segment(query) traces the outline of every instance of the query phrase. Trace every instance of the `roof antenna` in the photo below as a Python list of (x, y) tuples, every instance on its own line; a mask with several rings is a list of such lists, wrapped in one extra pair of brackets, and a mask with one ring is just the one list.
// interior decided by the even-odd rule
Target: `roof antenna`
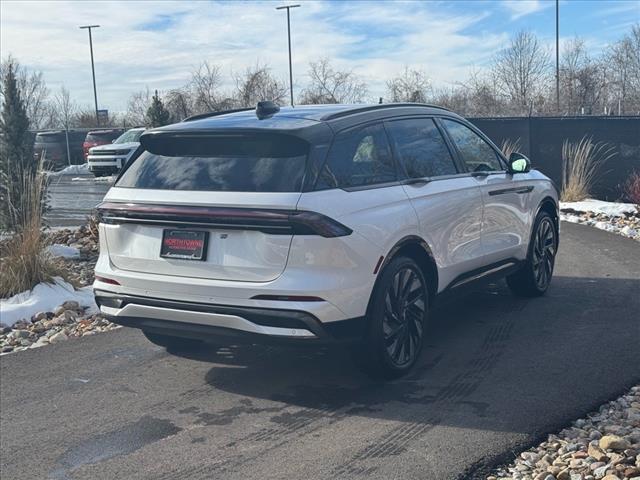
[(379, 101), (378, 104), (382, 104), (383, 102), (383, 97), (379, 97)]
[(259, 120), (270, 118), (275, 114), (280, 111), (280, 107), (272, 101), (259, 101), (256, 108), (256, 115)]

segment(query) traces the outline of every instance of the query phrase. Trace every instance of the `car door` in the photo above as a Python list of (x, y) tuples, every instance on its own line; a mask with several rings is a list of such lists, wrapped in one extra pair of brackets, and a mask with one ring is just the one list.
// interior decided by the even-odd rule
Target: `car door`
[(481, 240), (481, 228), (483, 209), (480, 187), (475, 179), (462, 171), (456, 163), (451, 150), (434, 119), (425, 116), (386, 121), (385, 126), (391, 140), (392, 147), (405, 178), (403, 187), (417, 214), (421, 235), (431, 248), (439, 270), (439, 291), (445, 288), (457, 278), (483, 265), (483, 252)]
[(514, 258), (523, 259), (526, 255), (529, 233), (531, 192), (534, 186), (528, 174), (513, 176), (506, 171), (506, 163), (494, 147), (477, 131), (459, 121), (441, 117), (440, 122), (445, 128), (458, 153), (460, 160), (482, 190), (482, 198), (484, 206), (484, 213), (482, 225), (482, 241), (486, 264), (491, 264)]

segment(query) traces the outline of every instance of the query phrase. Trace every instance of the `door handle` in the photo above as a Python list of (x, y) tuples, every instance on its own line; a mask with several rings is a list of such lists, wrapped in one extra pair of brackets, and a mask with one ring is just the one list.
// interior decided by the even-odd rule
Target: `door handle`
[(493, 190), (488, 192), (490, 196), (494, 196), (499, 195), (506, 194), (510, 193), (523, 194), (531, 192), (535, 188), (532, 186), (518, 186), (520, 187), (515, 187)]

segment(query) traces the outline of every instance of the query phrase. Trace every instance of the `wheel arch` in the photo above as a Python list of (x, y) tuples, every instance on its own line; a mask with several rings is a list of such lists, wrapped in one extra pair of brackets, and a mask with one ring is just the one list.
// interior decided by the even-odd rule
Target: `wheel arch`
[(378, 271), (382, 271), (389, 262), (394, 258), (400, 255), (404, 255), (413, 259), (420, 267), (426, 279), (430, 297), (433, 301), (438, 291), (438, 271), (436, 262), (431, 249), (424, 239), (415, 235), (409, 235), (400, 240), (390, 249)]
[(558, 204), (555, 199), (550, 196), (545, 196), (540, 202), (536, 211), (534, 218), (535, 219), (541, 211), (545, 211), (551, 216), (555, 223), (556, 233), (559, 234), (559, 209)]

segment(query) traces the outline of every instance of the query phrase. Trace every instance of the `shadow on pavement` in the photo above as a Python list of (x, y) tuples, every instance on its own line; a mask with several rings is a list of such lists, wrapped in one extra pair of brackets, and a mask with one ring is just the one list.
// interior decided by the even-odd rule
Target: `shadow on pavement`
[(293, 348), (250, 346), (230, 346), (190, 353), (187, 357), (216, 364), (206, 373), (206, 382), (212, 387), (250, 398), (274, 400), (335, 415), (338, 411), (436, 426), (442, 423), (480, 429), (531, 432), (534, 424), (540, 429), (555, 418), (548, 413), (552, 403), (558, 415), (577, 409), (588, 411), (640, 378), (640, 328), (637, 317), (640, 306), (640, 279), (627, 279), (556, 277), (546, 296), (532, 300), (513, 297), (502, 282), (439, 307), (433, 313), (422, 357), (411, 374), (393, 382), (374, 381), (360, 373), (351, 362), (348, 352), (338, 348)]

